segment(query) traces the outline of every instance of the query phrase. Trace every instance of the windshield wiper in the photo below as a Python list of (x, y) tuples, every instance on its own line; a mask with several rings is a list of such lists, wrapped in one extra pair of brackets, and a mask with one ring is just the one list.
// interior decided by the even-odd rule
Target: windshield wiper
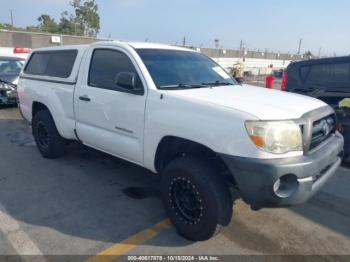
[(179, 83), (181, 84), (167, 85), (159, 86), (160, 89), (174, 90), (179, 89), (183, 89), (200, 88), (207, 87), (207, 85), (203, 84), (200, 85), (196, 84), (185, 84)]
[(206, 82), (202, 83), (202, 85), (211, 86), (221, 86), (230, 85), (234, 85), (234, 83), (224, 82), (218, 81), (214, 81), (216, 82)]
[(205, 82), (201, 84), (185, 84), (179, 83), (181, 84), (167, 85), (159, 86), (160, 89), (174, 90), (179, 89), (184, 89), (201, 88), (205, 88), (215, 86), (234, 85), (234, 83), (224, 82), (217, 81), (213, 82)]

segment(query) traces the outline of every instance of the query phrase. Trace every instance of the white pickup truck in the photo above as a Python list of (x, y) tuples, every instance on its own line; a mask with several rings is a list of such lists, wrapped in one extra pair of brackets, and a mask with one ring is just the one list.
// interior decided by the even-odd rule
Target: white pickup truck
[(336, 119), (333, 109), (319, 100), (299, 95), (238, 84), (217, 64), (205, 55), (188, 49), (157, 44), (116, 42), (111, 41), (82, 46), (68, 46), (34, 50), (24, 68), (18, 86), (20, 109), (25, 119), (30, 122), (37, 146), (44, 158), (55, 158), (63, 155), (68, 140), (76, 140), (88, 146), (137, 164), (161, 175), (162, 200), (168, 215), (179, 233), (188, 239), (196, 241), (205, 240), (213, 236), (221, 226), (227, 226), (231, 220), (233, 203), (237, 194), (254, 209), (301, 204), (315, 194), (335, 173), (341, 162), (343, 139), (336, 129)]

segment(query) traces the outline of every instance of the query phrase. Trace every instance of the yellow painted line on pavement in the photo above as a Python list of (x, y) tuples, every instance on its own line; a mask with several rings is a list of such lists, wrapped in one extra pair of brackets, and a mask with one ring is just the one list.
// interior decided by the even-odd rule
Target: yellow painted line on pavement
[(166, 219), (153, 226), (135, 234), (127, 239), (119, 243), (114, 245), (99, 253), (95, 256), (87, 260), (87, 262), (99, 262), (101, 261), (106, 262), (113, 261), (120, 256), (125, 254), (129, 251), (135, 248), (139, 245), (146, 241), (151, 239), (158, 235), (162, 231), (171, 228), (171, 224), (169, 220), (170, 219)]

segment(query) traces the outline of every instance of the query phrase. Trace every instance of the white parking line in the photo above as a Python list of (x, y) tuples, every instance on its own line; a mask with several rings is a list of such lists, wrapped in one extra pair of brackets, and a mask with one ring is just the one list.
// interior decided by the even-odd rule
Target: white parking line
[(7, 214), (6, 210), (0, 203), (0, 229), (5, 235), (12, 246), (19, 255), (37, 255), (41, 256), (42, 252), (40, 250), (33, 242), (29, 237), (21, 228), (17, 221), (13, 218)]

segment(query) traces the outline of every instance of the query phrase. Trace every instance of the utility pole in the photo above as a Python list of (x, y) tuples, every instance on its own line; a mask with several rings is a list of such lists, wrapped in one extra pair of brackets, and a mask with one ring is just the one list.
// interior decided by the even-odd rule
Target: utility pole
[(220, 40), (216, 38), (215, 40), (214, 38), (215, 48), (218, 49), (219, 47)]
[(302, 54), (301, 53), (301, 50), (303, 39), (301, 38), (300, 37), (298, 51), (298, 55)]
[(220, 51), (219, 47), (220, 41), (217, 37), (215, 40), (214, 38), (215, 48), (217, 49), (218, 55), (217, 53), (218, 59), (217, 57), (218, 60), (216, 61), (219, 61), (220, 55)]
[(185, 48), (186, 44), (186, 36), (184, 36), (183, 41), (183, 45)]
[(240, 48), (239, 49), (241, 57), (244, 58), (244, 43), (242, 39), (240, 42)]
[(239, 50), (242, 51), (243, 44), (243, 40), (240, 41), (240, 46)]
[(14, 26), (13, 16), (13, 12), (11, 9), (10, 11), (11, 25), (11, 30), (13, 30)]

